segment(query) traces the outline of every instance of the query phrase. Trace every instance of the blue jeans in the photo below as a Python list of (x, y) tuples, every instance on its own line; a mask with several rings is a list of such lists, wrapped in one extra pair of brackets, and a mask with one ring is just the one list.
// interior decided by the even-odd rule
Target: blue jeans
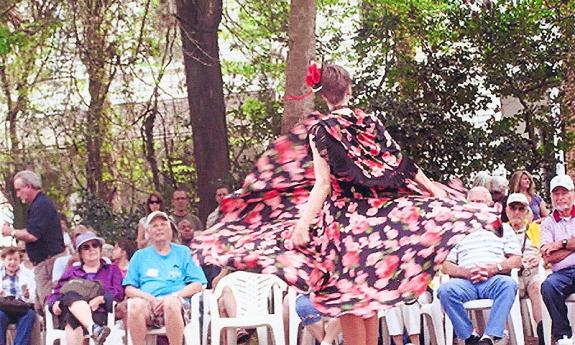
[(505, 324), (514, 301), (518, 288), (517, 284), (511, 277), (504, 275), (495, 275), (487, 280), (478, 284), (474, 284), (470, 281), (465, 279), (454, 278), (439, 287), (438, 292), (438, 296), (442, 306), (452, 323), (456, 334), (458, 338), (464, 340), (471, 336), (473, 330), (473, 326), (464, 307), (464, 303), (472, 300), (481, 299), (492, 299), (493, 303), (485, 330), (484, 335), (499, 337), (503, 337)]
[(8, 327), (10, 323), (16, 323), (16, 333), (13, 345), (30, 345), (30, 340), (33, 327), (35, 320), (35, 313), (33, 309), (30, 309), (24, 314), (13, 315), (13, 314), (0, 311), (0, 345), (6, 345), (6, 332)]
[(552, 322), (552, 332), (553, 336), (560, 340), (564, 335), (571, 337), (572, 333), (567, 314), (567, 307), (565, 301), (570, 294), (575, 293), (575, 267), (568, 267), (561, 270), (554, 272), (547, 277), (541, 286), (541, 292), (545, 305), (549, 312)]

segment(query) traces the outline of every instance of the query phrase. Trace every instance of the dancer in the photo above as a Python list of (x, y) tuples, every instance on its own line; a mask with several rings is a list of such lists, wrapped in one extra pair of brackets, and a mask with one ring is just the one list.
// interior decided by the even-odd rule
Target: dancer
[[(324, 116), (315, 112), (286, 136), (280, 137), (258, 161), (254, 170), (246, 179), (243, 188), (223, 200), (220, 209), (222, 213), (213, 227), (195, 238), (191, 245), (195, 258), (201, 262), (209, 262), (235, 270), (246, 270), (277, 275), (300, 290), (311, 293), (312, 301), (322, 314), (340, 318), (346, 345), (376, 345), (378, 336), (377, 312), (404, 300), (416, 297), (425, 291), (428, 283), (453, 246), (473, 229), (484, 228), (495, 230), (500, 227), (494, 215), (458, 201), (448, 199), (444, 190), (428, 180), (425, 175), (400, 149), (377, 118), (360, 110), (352, 110), (347, 106), (351, 95), (351, 79), (347, 71), (338, 65), (326, 65), (320, 70), (313, 64), (308, 71), (308, 82), (328, 104), (331, 112)], [(415, 195), (422, 190), (429, 196)]]

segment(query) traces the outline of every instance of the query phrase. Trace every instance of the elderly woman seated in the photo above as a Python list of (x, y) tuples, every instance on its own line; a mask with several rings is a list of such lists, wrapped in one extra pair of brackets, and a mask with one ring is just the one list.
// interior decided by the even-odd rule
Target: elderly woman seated
[[(83, 335), (87, 332), (96, 344), (103, 344), (110, 331), (106, 325), (108, 312), (111, 311), (113, 301), (121, 301), (124, 295), (122, 284), (122, 274), (116, 265), (106, 263), (102, 258), (102, 247), (104, 240), (91, 232), (86, 232), (77, 237), (75, 245), (80, 257), (81, 265), (69, 267), (59, 280), (48, 300), (48, 304), (51, 312), (59, 317), (60, 323), (65, 325), (67, 345), (83, 344)], [(81, 283), (86, 280), (99, 282), (102, 286), (103, 293), (94, 297), (84, 295), (78, 290), (74, 291), (68, 288), (72, 281)]]

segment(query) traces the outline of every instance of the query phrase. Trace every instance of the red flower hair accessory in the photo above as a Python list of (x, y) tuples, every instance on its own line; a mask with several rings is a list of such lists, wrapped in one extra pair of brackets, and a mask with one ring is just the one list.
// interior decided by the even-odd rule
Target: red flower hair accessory
[(308, 66), (306, 76), (306, 84), (312, 88), (313, 92), (317, 92), (322, 89), (321, 80), (321, 70), (317, 65), (315, 62), (311, 61), (309, 65)]

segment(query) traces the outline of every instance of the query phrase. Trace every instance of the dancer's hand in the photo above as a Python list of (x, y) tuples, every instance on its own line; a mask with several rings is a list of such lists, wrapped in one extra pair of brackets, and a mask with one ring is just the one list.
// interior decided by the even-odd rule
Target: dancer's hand
[(292, 235), (292, 240), (294, 245), (297, 246), (304, 246), (308, 243), (310, 239), (309, 232), (309, 225), (305, 224), (301, 221), (298, 221), (296, 225), (295, 229)]
[(433, 187), (429, 189), (429, 191), (433, 197), (442, 198), (447, 198), (447, 196), (448, 196), (446, 191), (440, 188), (433, 186)]

